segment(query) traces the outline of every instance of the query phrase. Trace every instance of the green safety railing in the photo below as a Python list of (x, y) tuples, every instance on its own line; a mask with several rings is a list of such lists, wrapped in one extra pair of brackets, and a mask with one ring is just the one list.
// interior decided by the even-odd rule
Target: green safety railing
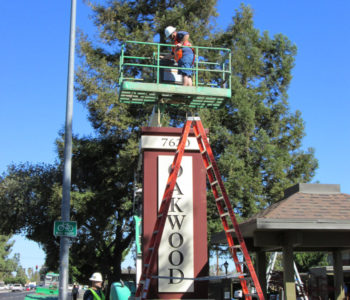
[[(205, 85), (231, 89), (231, 50), (226, 48), (195, 46), (181, 46), (194, 49), (195, 57), (194, 66), (191, 68), (187, 68), (175, 66), (165, 66), (160, 64), (163, 52), (161, 50), (166, 49), (168, 54), (171, 52), (171, 48), (175, 45), (157, 43), (133, 41), (126, 41), (122, 46), (120, 60), (119, 86), (121, 86), (124, 81), (143, 81), (142, 70), (137, 76), (131, 77), (124, 76), (127, 72), (128, 68), (139, 68), (143, 70), (148, 69), (151, 74), (152, 72), (152, 79), (154, 83), (161, 84), (160, 74), (162, 69), (175, 69), (192, 70), (195, 76), (194, 86)], [(133, 52), (134, 50), (132, 46), (134, 46), (137, 45), (143, 49), (147, 50), (148, 53), (152, 53), (151, 56), (136, 56), (128, 55), (128, 52)], [(208, 60), (210, 56), (217, 57), (221, 62)], [(205, 82), (206, 78), (209, 82)], [(214, 74), (214, 76), (209, 74), (209, 73)]]

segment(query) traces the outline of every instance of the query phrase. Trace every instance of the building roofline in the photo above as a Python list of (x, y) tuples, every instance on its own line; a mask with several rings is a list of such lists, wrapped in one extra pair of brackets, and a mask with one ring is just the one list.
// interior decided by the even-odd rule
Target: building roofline
[(316, 194), (338, 194), (341, 192), (340, 189), (340, 185), (338, 184), (315, 184), (303, 183), (299, 183), (287, 188), (284, 192), (284, 198), (287, 198), (292, 195), (299, 192), (305, 193)]

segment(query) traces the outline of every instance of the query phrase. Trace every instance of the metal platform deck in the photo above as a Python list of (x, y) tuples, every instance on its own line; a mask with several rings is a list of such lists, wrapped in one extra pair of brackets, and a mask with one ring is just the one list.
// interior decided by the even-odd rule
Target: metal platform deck
[(151, 104), (160, 102), (162, 99), (163, 103), (174, 105), (186, 105), (193, 108), (219, 108), (226, 99), (231, 97), (231, 89), (205, 87), (187, 86), (159, 83), (161, 84), (128, 81), (124, 81), (120, 88), (119, 101), (123, 103), (136, 104)]

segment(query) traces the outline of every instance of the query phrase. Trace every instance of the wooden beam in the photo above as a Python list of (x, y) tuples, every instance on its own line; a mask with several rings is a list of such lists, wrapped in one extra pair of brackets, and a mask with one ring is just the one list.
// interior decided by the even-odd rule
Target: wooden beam
[(350, 248), (350, 239), (348, 238), (349, 234), (348, 232), (319, 231), (258, 231), (254, 232), (253, 241), (254, 239), (254, 247), (257, 248), (266, 248), (264, 249), (280, 248), (287, 243), (295, 248), (299, 248), (312, 250), (313, 249), (322, 251), (322, 247), (325, 250), (335, 248)]
[(334, 285), (335, 289), (334, 290), (335, 296), (335, 300), (340, 300), (345, 299), (344, 284), (343, 268), (342, 263), (342, 258), (340, 249), (335, 251), (333, 251), (333, 258), (334, 278)]
[(267, 289), (266, 268), (267, 270), (266, 261), (266, 253), (263, 251), (258, 251), (256, 252), (257, 268), (257, 274), (262, 290), (264, 294), (265, 299), (267, 299)]
[(295, 282), (294, 277), (293, 255), (293, 248), (289, 246), (285, 246), (284, 248), (283, 246), (283, 277), (284, 287), (285, 299), (292, 300), (296, 300)]

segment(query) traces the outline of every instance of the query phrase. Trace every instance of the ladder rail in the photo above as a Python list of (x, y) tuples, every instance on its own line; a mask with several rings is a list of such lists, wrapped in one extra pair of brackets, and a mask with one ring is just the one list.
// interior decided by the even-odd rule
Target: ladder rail
[(295, 275), (295, 279), (296, 287), (298, 291), (301, 295), (302, 300), (308, 300), (308, 297), (305, 292), (304, 285), (300, 277), (300, 275), (295, 262), (293, 262), (294, 269)]
[[(264, 296), (254, 268), (249, 254), (243, 237), (240, 231), (239, 226), (234, 214), (232, 206), (230, 202), (225, 188), (216, 162), (211, 148), (206, 135), (205, 130), (199, 118), (193, 118), (194, 123), (194, 127), (193, 127), (202, 156), (205, 167), (208, 168), (210, 162), (212, 167), (213, 168), (207, 169), (208, 178), (210, 183), (215, 183), (215, 185), (211, 184), (215, 199), (220, 196), (219, 195), (215, 186), (219, 185), (223, 198), (238, 240), (246, 263), (255, 286), (258, 296), (260, 300), (264, 299)], [(234, 246), (231, 234), (227, 233), (228, 226), (226, 216), (220, 217), (224, 227), (229, 246)], [(241, 280), (242, 290), (247, 299), (251, 299), (245, 281)], [(231, 253), (236, 265), (239, 269), (241, 265), (236, 263), (237, 257), (236, 248)], [(225, 213), (219, 201), (216, 201), (219, 213)]]
[(270, 255), (270, 257), (266, 274), (267, 276), (267, 288), (266, 286), (267, 290), (268, 290), (270, 283), (272, 272), (273, 271), (277, 256), (277, 252), (274, 252), (274, 253)]
[[(302, 281), (298, 270), (295, 261), (293, 261), (294, 274), (295, 284), (297, 292), (301, 295), (300, 299), (304, 300), (308, 300), (309, 299), (305, 291), (304, 285)], [(278, 253), (279, 252), (275, 252), (270, 255), (270, 257), (269, 262), (266, 273), (267, 277), (267, 289), (269, 288), (271, 277), (274, 267)]]

